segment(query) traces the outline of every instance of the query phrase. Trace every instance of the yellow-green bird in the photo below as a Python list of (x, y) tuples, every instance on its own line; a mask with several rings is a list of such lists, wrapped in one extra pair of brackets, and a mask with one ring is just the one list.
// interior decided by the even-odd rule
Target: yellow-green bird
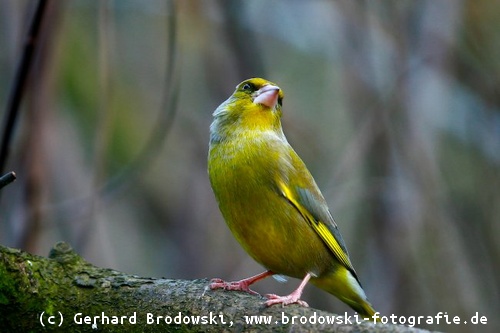
[(248, 286), (266, 277), (277, 274), (303, 279), (299, 287), (288, 296), (267, 295), (266, 305), (298, 303), (307, 306), (300, 298), (303, 290), (308, 281), (337, 297), (363, 316), (371, 317), (375, 312), (368, 300), (350, 260), (344, 241), (330, 213), (326, 202), (307, 167), (287, 141), (281, 126), (283, 92), (277, 85), (262, 78), (251, 78), (240, 83), (232, 95), (216, 109), (210, 131), (208, 170), (211, 185), (223, 217), (234, 236), (251, 257), (267, 269), (264, 273), (235, 282), (226, 282), (220, 279), (213, 279), (210, 285), (211, 289), (239, 290), (257, 294)]

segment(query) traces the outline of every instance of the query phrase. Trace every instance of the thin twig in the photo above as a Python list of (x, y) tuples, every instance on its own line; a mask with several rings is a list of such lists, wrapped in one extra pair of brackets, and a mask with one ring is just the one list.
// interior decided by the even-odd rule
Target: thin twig
[(24, 42), (24, 48), (22, 57), (17, 68), (16, 74), (6, 109), (2, 140), (0, 150), (0, 174), (3, 173), (8, 156), (11, 139), (12, 139), (16, 122), (18, 118), (19, 110), (29, 73), (33, 63), (33, 59), (38, 41), (38, 37), (40, 33), (40, 28), (48, 0), (40, 0), (36, 9)]
[(16, 175), (14, 172), (10, 172), (0, 177), (0, 189), (1, 189), (15, 180), (16, 180)]

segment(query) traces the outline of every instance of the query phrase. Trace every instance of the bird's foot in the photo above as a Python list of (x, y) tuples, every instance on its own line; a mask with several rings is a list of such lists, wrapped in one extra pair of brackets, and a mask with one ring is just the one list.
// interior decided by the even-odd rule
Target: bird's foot
[(295, 303), (305, 307), (309, 307), (309, 305), (304, 301), (300, 300), (300, 294), (298, 295), (294, 292), (289, 295), (285, 296), (280, 296), (273, 294), (268, 294), (264, 296), (269, 299), (265, 302), (266, 307), (267, 306), (271, 306), (275, 304), (282, 304), (282, 306), (285, 306), (291, 304), (295, 304)]
[(220, 289), (238, 291), (243, 291), (253, 295), (259, 295), (258, 293), (250, 289), (249, 286), (252, 283), (249, 283), (248, 279), (245, 279), (238, 281), (227, 282), (223, 280), (218, 278), (213, 278), (215, 279), (212, 279), (209, 286), (212, 290), (216, 289)]
[(253, 295), (260, 295), (254, 291), (249, 288), (250, 285), (259, 281), (269, 276), (275, 275), (272, 271), (269, 270), (264, 272), (248, 278), (237, 281), (230, 282), (226, 282), (221, 279), (217, 278), (211, 280), (211, 282), (209, 286), (211, 290), (218, 289), (243, 291)]
[(305, 286), (311, 278), (311, 273), (307, 273), (298, 288), (290, 294), (286, 296), (280, 296), (273, 294), (268, 294), (264, 296), (269, 299), (265, 302), (266, 306), (271, 306), (275, 304), (281, 304), (284, 306), (295, 303), (305, 307), (310, 307), (305, 301), (300, 300), (303, 290)]

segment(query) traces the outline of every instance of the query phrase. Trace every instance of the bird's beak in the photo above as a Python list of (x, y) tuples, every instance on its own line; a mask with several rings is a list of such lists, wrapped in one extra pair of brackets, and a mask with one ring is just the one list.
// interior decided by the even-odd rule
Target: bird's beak
[(264, 86), (255, 93), (255, 97), (253, 102), (256, 104), (262, 104), (270, 108), (274, 108), (277, 102), (280, 89), (279, 87), (272, 85), (269, 84)]

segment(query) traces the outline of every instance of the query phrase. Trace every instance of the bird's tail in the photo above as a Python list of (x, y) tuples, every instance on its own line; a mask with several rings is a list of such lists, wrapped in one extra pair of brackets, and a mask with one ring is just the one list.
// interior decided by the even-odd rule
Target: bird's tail
[(343, 267), (339, 267), (338, 269), (331, 273), (314, 278), (311, 279), (311, 283), (335, 296), (348, 305), (364, 318), (368, 318), (371, 320), (379, 321), (378, 317), (374, 316), (376, 312), (368, 300), (364, 291), (355, 276), (350, 271)]
[(367, 318), (371, 321), (376, 320), (376, 321), (380, 321), (379, 317), (374, 317), (374, 316), (376, 312), (370, 303), (366, 300), (359, 300), (355, 302), (353, 302), (350, 300), (340, 299), (343, 301), (347, 304), (358, 313), (361, 317), (366, 318)]

